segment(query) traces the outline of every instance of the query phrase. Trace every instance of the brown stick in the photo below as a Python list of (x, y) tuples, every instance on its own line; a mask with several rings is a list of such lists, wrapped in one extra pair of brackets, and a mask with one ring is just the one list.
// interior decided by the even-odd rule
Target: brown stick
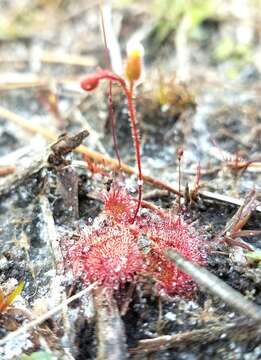
[(122, 360), (127, 359), (127, 351), (125, 334), (123, 325), (116, 302), (112, 294), (107, 292), (104, 288), (98, 288), (94, 290), (94, 302), (96, 313), (96, 333), (98, 342), (96, 360)]
[(248, 300), (242, 295), (217, 277), (206, 269), (194, 264), (189, 261), (185, 259), (177, 252), (169, 248), (165, 253), (166, 257), (176, 264), (177, 267), (183, 271), (191, 276), (199, 285), (205, 288), (210, 292), (220, 298), (229, 305), (248, 317), (261, 324), (261, 308), (252, 302)]
[(1, 177), (11, 174), (15, 172), (16, 168), (15, 166), (0, 166), (0, 177)]

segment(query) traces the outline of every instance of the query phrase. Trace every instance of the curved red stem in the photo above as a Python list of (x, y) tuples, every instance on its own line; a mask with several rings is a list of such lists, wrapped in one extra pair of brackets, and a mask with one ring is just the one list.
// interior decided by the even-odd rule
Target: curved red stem
[[(127, 98), (128, 108), (133, 139), (135, 150), (136, 161), (138, 169), (138, 204), (133, 219), (131, 223), (134, 223), (138, 214), (139, 210), (141, 206), (142, 199), (143, 179), (141, 165), (140, 145), (138, 129), (136, 123), (136, 116), (135, 105), (133, 99), (134, 86), (134, 82), (130, 80), (129, 87), (127, 85), (124, 79), (118, 75), (109, 70), (105, 70), (101, 69), (97, 73), (88, 75), (82, 80), (81, 85), (84, 90), (90, 91), (97, 87), (100, 81), (104, 79), (108, 80), (110, 82), (114, 81), (118, 83), (121, 87)], [(114, 134), (115, 138), (116, 138), (115, 132)]]
[(133, 82), (130, 82), (130, 85), (129, 90), (125, 85), (124, 89), (127, 98), (130, 121), (132, 133), (135, 150), (136, 159), (138, 170), (138, 204), (133, 218), (132, 223), (134, 223), (138, 214), (139, 210), (141, 206), (142, 199), (142, 195), (143, 181), (141, 164), (140, 145), (139, 135), (137, 126), (136, 125), (136, 113), (134, 104), (133, 99), (133, 90), (134, 86)]

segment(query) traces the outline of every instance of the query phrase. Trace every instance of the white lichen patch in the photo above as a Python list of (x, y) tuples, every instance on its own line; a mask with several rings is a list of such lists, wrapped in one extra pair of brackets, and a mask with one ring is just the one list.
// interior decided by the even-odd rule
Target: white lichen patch
[(22, 334), (20, 335), (8, 342), (4, 345), (0, 347), (0, 356), (1, 360), (9, 360), (18, 359), (18, 358), (25, 350), (29, 350), (31, 348), (35, 346), (29, 338), (31, 335), (27, 333), (26, 334)]

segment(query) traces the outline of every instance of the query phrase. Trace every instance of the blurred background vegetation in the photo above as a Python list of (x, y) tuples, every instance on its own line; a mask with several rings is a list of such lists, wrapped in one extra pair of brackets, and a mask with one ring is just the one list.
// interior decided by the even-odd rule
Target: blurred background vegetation
[[(228, 79), (235, 79), (246, 64), (252, 64), (260, 70), (261, 6), (261, 0), (159, 0), (147, 1), (127, 0), (104, 2), (111, 5), (114, 23), (119, 27), (117, 35), (122, 49), (130, 33), (137, 33), (146, 46), (147, 58), (149, 63), (157, 59), (158, 63), (165, 59), (171, 59), (175, 58), (179, 40), (181, 35), (184, 46), (190, 46), (193, 52), (189, 56), (194, 62), (215, 66), (220, 63)], [(75, 53), (74, 45), (70, 47), (69, 40), (80, 34), (77, 30), (81, 27), (81, 34), (85, 33), (87, 39), (89, 31), (93, 31), (95, 22), (99, 25), (98, 8), (102, 1), (43, 0), (13, 0), (9, 1), (1, 0), (0, 29), (0, 41), (12, 41), (20, 39), (42, 39), (47, 37), (50, 32), (54, 34), (62, 33), (61, 45), (66, 42), (67, 50)], [(94, 47), (89, 47), (86, 40), (85, 49), (83, 45), (75, 51), (79, 54), (86, 53)], [(95, 9), (97, 17), (87, 18), (85, 13)], [(102, 41), (99, 37), (100, 50), (98, 52), (102, 51)], [(68, 29), (69, 21), (74, 28)], [(67, 32), (71, 33), (66, 41)], [(175, 62), (170, 66), (176, 66)]]

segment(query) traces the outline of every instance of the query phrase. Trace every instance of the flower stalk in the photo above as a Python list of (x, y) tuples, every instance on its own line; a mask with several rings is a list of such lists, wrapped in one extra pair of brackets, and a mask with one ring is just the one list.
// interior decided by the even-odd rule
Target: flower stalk
[[(133, 139), (135, 150), (135, 154), (138, 171), (138, 204), (131, 223), (134, 223), (140, 210), (142, 199), (143, 179), (141, 161), (140, 144), (138, 128), (136, 122), (136, 112), (134, 100), (134, 93), (135, 85), (141, 75), (142, 65), (142, 58), (143, 54), (142, 47), (140, 44), (136, 47), (128, 47), (127, 51), (128, 53), (125, 71), (128, 82), (128, 85), (125, 80), (125, 79), (109, 70), (103, 69), (98, 70), (96, 73), (85, 76), (81, 82), (81, 88), (87, 91), (91, 91), (98, 87), (101, 80), (106, 80), (110, 82), (117, 82), (123, 91), (127, 99), (128, 109)], [(115, 121), (112, 121), (114, 144), (116, 143), (115, 128)]]

